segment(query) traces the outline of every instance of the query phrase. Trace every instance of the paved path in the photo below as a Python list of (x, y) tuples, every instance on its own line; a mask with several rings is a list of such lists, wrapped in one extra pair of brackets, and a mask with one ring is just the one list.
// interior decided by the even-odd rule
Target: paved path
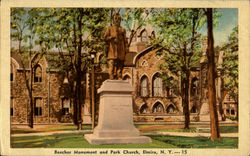
[[(210, 137), (211, 134), (209, 133), (199, 133), (193, 132), (195, 133), (189, 132), (145, 132), (141, 134), (144, 135), (161, 135), (176, 136), (192, 137)], [(238, 133), (221, 133), (221, 135), (220, 133), (221, 137), (238, 137)]]
[[(195, 133), (187, 132), (143, 132), (140, 134), (145, 135), (161, 135), (176, 136), (193, 137), (210, 137), (211, 134), (209, 133), (199, 133), (193, 132)], [(91, 130), (83, 130), (77, 131), (78, 130), (74, 131), (61, 131), (45, 132), (31, 133), (15, 134), (11, 134), (12, 137), (30, 136), (43, 136), (50, 135), (61, 134), (65, 134), (86, 133), (90, 133), (93, 131)], [(238, 133), (221, 133), (221, 137), (238, 137)]]

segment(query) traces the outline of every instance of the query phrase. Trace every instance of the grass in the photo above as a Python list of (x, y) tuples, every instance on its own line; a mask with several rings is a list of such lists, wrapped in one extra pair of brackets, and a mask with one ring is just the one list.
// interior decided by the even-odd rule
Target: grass
[[(45, 132), (60, 131), (75, 131), (77, 130), (77, 126), (75, 125), (58, 125), (51, 127), (41, 128), (37, 130), (38, 129), (26, 129), (16, 128), (12, 128), (11, 133), (13, 134), (17, 134), (32, 133), (38, 133), (43, 132), (47, 131)], [(91, 130), (91, 125), (83, 125), (82, 128), (84, 130)]]
[[(13, 128), (11, 131), (12, 134), (17, 134), (34, 133), (44, 132), (61, 131), (76, 131), (76, 126), (74, 125), (61, 125), (57, 126), (49, 127), (38, 129), (29, 129)], [(192, 132), (190, 133), (196, 132), (196, 127), (190, 127), (190, 129), (176, 128), (168, 129), (142, 130), (140, 131), (144, 132), (150, 131), (155, 132)], [(220, 132), (223, 133), (238, 133), (238, 126), (220, 126)], [(136, 125), (136, 126), (138, 129), (143, 128), (148, 128), (156, 126), (154, 125), (147, 125), (143, 124), (141, 125)], [(84, 130), (91, 130), (91, 125), (83, 125), (82, 128)], [(205, 133), (209, 133), (207, 132), (209, 131), (201, 130), (198, 132)]]
[(222, 138), (216, 141), (212, 141), (208, 138), (204, 137), (197, 137), (193, 138), (189, 137), (167, 136), (150, 136), (152, 139), (152, 143), (146, 144), (126, 144), (104, 145), (92, 145), (87, 142), (84, 138), (82, 133), (76, 134), (59, 134), (48, 136), (37, 136), (15, 137), (11, 137), (11, 143), (13, 148), (238, 148), (238, 138)]
[(220, 128), (220, 132), (223, 133), (238, 133), (238, 126), (221, 126)]
[[(160, 132), (189, 132), (193, 133), (197, 131), (195, 130), (198, 128), (194, 127), (190, 127), (190, 129), (177, 128), (171, 129), (164, 129), (148, 130), (142, 130), (143, 132), (147, 131)], [(238, 133), (238, 126), (220, 126), (220, 133)], [(147, 128), (152, 127), (152, 125), (136, 125), (136, 128)], [(198, 132), (205, 133), (210, 133), (210, 131), (205, 130), (201, 130)]]

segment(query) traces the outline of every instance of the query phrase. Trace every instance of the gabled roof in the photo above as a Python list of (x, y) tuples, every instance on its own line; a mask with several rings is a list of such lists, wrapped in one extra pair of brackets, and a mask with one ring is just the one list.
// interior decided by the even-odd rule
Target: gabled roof
[[(135, 67), (136, 63), (140, 57), (153, 50), (153, 46), (151, 46), (143, 50), (136, 55), (133, 60), (133, 64)], [(157, 51), (157, 49), (154, 50)]]
[(127, 53), (126, 54), (125, 59), (124, 66), (129, 67), (130, 67), (134, 66), (133, 61), (134, 57), (138, 54), (135, 52), (129, 52)]
[(28, 62), (24, 64), (24, 66), (22, 65), (22, 61), (20, 55), (19, 54), (15, 52), (11, 52), (11, 56), (19, 65), (19, 67), (23, 69), (25, 67), (25, 69), (28, 69), (29, 67), (29, 63)]

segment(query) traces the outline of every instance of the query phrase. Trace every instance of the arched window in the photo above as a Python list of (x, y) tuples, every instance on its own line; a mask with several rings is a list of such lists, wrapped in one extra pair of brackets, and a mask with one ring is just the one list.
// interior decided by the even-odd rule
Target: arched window
[(140, 109), (140, 114), (144, 114), (148, 113), (148, 106), (145, 104), (143, 104)]
[(175, 107), (171, 104), (167, 107), (166, 112), (169, 114), (174, 114), (176, 111)]
[(144, 75), (141, 79), (140, 88), (141, 86), (141, 92), (140, 92), (142, 97), (144, 97), (148, 96), (148, 78)]
[(10, 77), (10, 81), (13, 82), (14, 80), (14, 68), (12, 64), (11, 65), (11, 70)]
[(172, 104), (168, 105), (167, 109), (166, 110), (166, 111), (168, 114), (172, 114), (176, 113), (176, 109)]
[(70, 100), (67, 98), (63, 98), (62, 101), (62, 114), (65, 115), (69, 114), (70, 106)]
[(190, 112), (193, 113), (197, 113), (197, 109), (196, 106), (194, 106), (192, 107)]
[(141, 40), (142, 42), (146, 42), (147, 40), (147, 34), (145, 30), (143, 30), (141, 34)]
[(162, 82), (162, 78), (161, 78), (159, 73), (158, 73), (154, 75), (153, 78), (153, 84), (152, 82), (153, 86), (152, 89), (153, 87), (153, 96), (156, 97), (162, 97), (163, 95), (163, 91), (162, 84), (163, 86)]
[(153, 113), (164, 113), (164, 109), (162, 104), (159, 102), (158, 102), (154, 104), (153, 109)]
[(129, 81), (130, 85), (131, 83), (131, 77), (129, 75), (125, 75), (123, 78), (123, 80), (125, 80)]
[(35, 69), (34, 76), (34, 82), (42, 82), (42, 70), (40, 66), (38, 64)]

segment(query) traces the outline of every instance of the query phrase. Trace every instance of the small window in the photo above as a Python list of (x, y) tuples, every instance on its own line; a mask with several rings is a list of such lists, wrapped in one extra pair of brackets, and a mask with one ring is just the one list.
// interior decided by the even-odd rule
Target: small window
[(228, 109), (226, 109), (226, 114), (230, 114), (230, 110)]
[(42, 110), (42, 106), (43, 106), (42, 102), (42, 98), (35, 98), (35, 116), (42, 116), (42, 112), (43, 114)]
[(141, 64), (142, 67), (147, 67), (148, 66), (148, 62), (145, 60), (143, 60), (143, 62)]
[(34, 82), (42, 82), (42, 70), (40, 66), (38, 65), (35, 69), (34, 78)]
[(10, 81), (13, 82), (14, 80), (14, 72), (13, 65), (11, 65), (11, 70), (10, 77)]
[(15, 98), (11, 97), (10, 102), (10, 115), (13, 116), (14, 116), (14, 99)]
[(233, 109), (231, 109), (231, 115), (235, 115), (235, 110)]
[(154, 121), (163, 121), (164, 119), (160, 117), (158, 117), (154, 119), (156, 120)]
[(191, 110), (191, 113), (197, 113), (197, 109), (196, 106), (193, 106)]
[(13, 82), (14, 81), (13, 77), (13, 73), (11, 73), (10, 76), (10, 81)]
[(194, 96), (198, 94), (198, 79), (195, 77), (194, 77), (191, 82), (191, 96)]
[(63, 98), (62, 101), (62, 114), (64, 115), (68, 115), (69, 114), (70, 104), (70, 100), (67, 98)]

